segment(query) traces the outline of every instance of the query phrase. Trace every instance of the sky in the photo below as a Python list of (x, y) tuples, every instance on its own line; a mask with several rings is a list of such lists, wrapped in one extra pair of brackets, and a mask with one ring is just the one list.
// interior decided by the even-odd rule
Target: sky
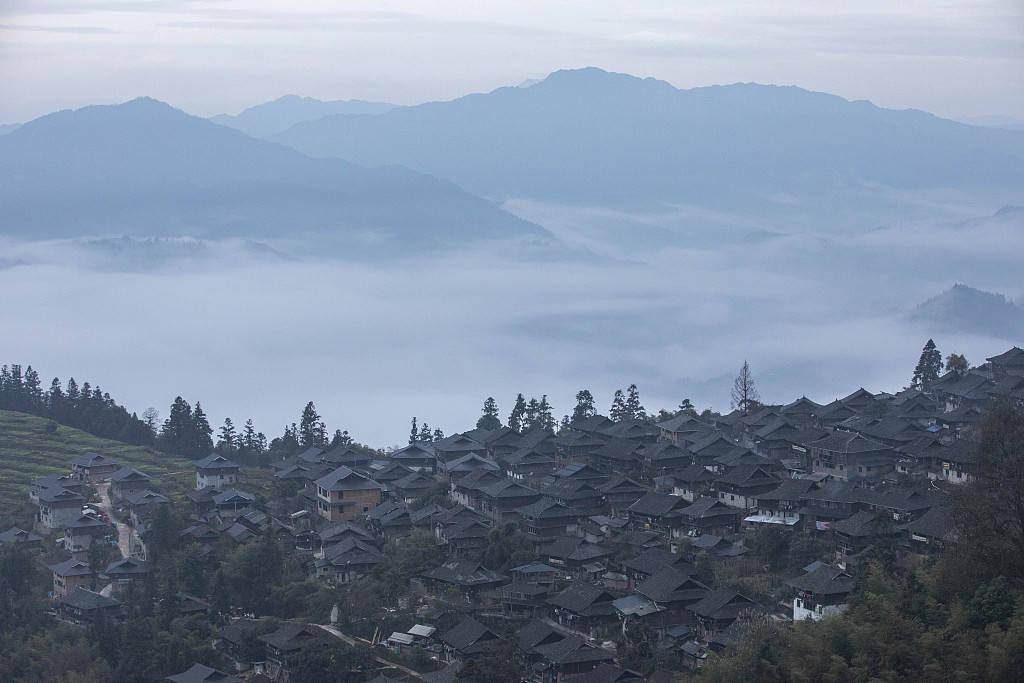
[(591, 66), (664, 79), (679, 87), (751, 81), (795, 85), (896, 108), (916, 107), (953, 118), (1024, 121), (1024, 2), (1020, 0), (860, 0), (852, 2), (733, 0), (697, 1), (523, 0), (497, 3), (485, 0), (436, 2), (380, 0), (374, 2), (222, 0), (0, 0), (0, 124), (24, 121), (57, 109), (121, 101), (145, 94), (198, 114), (234, 113), (247, 106), (290, 93), (329, 99), (357, 98), (407, 104), (454, 97), (541, 77), (556, 69)]

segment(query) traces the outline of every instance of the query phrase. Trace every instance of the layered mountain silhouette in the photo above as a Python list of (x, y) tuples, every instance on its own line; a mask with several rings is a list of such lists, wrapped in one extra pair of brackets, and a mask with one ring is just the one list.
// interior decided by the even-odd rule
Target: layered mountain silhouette
[(210, 118), (213, 122), (240, 130), (252, 136), (265, 137), (279, 133), (296, 124), (338, 114), (351, 115), (371, 115), (380, 114), (394, 109), (396, 105), (385, 103), (356, 100), (345, 100), (325, 101), (313, 98), (294, 95), (286, 95), (275, 100), (250, 107), (235, 115), (221, 114)]
[(588, 68), (555, 72), (529, 88), (509, 87), (448, 101), (399, 108), (373, 117), (337, 115), (298, 124), (273, 138), (311, 155), (335, 156), (368, 165), (399, 164), (448, 178), (473, 192), (500, 199), (513, 197), (610, 205), (691, 203), (730, 208), (833, 206), (849, 194), (876, 190), (916, 191), (943, 188), (967, 192), (1019, 192), (1024, 185), (1024, 133), (964, 125), (915, 110), (898, 111), (793, 87), (740, 84), (680, 90), (665, 82)]
[(191, 235), (201, 237), (296, 237), (313, 234), (357, 244), (442, 245), (460, 244), (476, 240), (526, 237), (548, 239), (546, 230), (505, 212), (492, 203), (474, 196), (449, 182), (398, 167), (367, 168), (337, 159), (313, 159), (281, 145), (256, 139), (145, 97), (119, 105), (87, 107), (43, 116), (0, 138), (0, 233), (33, 238), (122, 234), (135, 235)]
[(1024, 308), (1008, 299), (1004, 295), (981, 290), (959, 283), (916, 307), (910, 314), (910, 319), (938, 330), (984, 334), (1013, 341), (1024, 339)]

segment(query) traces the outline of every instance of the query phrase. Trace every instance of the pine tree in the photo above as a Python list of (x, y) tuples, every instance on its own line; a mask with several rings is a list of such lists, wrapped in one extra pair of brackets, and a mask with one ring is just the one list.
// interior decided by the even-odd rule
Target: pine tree
[(5, 392), (9, 398), (7, 404), (15, 410), (22, 411), (26, 409), (27, 405), (22, 369), (20, 364), (12, 364), (5, 385)]
[(679, 412), (685, 414), (690, 415), (694, 417), (698, 414), (692, 401), (688, 398), (684, 398), (681, 402), (678, 408)]
[(758, 404), (759, 397), (753, 377), (750, 368), (749, 363), (745, 360), (738, 375), (734, 381), (731, 395), (732, 403), (732, 407), (741, 411), (746, 414)]
[(443, 440), (445, 437), (444, 432), (439, 428), (435, 428), (432, 433), (432, 441), (437, 442)]
[(640, 401), (638, 388), (636, 384), (631, 384), (627, 390), (627, 396), (624, 405), (624, 412), (627, 418), (638, 420), (646, 420), (646, 412)]
[(613, 397), (613, 401), (609, 413), (610, 419), (616, 422), (626, 418), (627, 414), (625, 404), (624, 394), (622, 390), (616, 390)]
[(409, 439), (409, 444), (415, 443), (419, 438), (417, 422), (417, 418), (413, 415), (411, 423), (411, 429)]
[(66, 406), (65, 408), (66, 398), (62, 389), (60, 378), (54, 377), (51, 383), (49, 391), (47, 395), (47, 413), (54, 419), (58, 421), (63, 421), (65, 417)]
[(314, 402), (310, 401), (306, 405), (302, 412), (299, 425), (299, 432), (298, 437), (299, 443), (303, 448), (316, 447), (322, 447), (326, 440), (326, 436), (320, 428), (321, 423), (321, 419), (315, 408)]
[(67, 383), (66, 396), (68, 407), (73, 409), (80, 397), (79, 389), (78, 385), (72, 376)]
[(574, 423), (579, 422), (595, 415), (596, 412), (593, 395), (589, 390), (584, 389), (576, 393), (576, 405), (573, 410), (571, 421)]
[(535, 428), (539, 425), (539, 419), (540, 403), (532, 396), (530, 400), (527, 404), (524, 419), (524, 425), (527, 430)]
[(258, 444), (256, 432), (252, 418), (246, 420), (240, 438), (241, 445), (245, 452), (250, 455), (259, 455), (258, 448)]
[(222, 426), (219, 431), (218, 440), (216, 445), (216, 449), (219, 453), (227, 455), (235, 451), (236, 445), (236, 430), (230, 417), (226, 417)]
[(510, 414), (508, 422), (508, 427), (516, 432), (522, 432), (525, 427), (526, 410), (527, 406), (523, 394), (519, 393), (516, 398), (514, 406)]
[(502, 425), (500, 420), (498, 407), (494, 397), (488, 397), (484, 402), (482, 410), (483, 414), (476, 423), (476, 427), (492, 431), (500, 429)]
[(37, 412), (43, 408), (44, 404), (44, 397), (39, 376), (37, 372), (30, 365), (26, 368), (24, 380), (24, 388), (26, 407), (30, 412)]
[[(178, 453), (187, 453), (191, 443), (194, 426), (191, 406), (181, 396), (177, 396), (171, 406), (168, 416), (163, 424), (160, 435), (160, 441), (165, 449)], [(69, 395), (73, 380), (69, 380)]]
[(542, 398), (538, 405), (536, 421), (537, 426), (547, 431), (553, 431), (555, 426), (555, 420), (552, 413), (552, 407), (548, 401), (547, 395), (542, 395)]
[(429, 425), (425, 421), (421, 426), (418, 440), (425, 443), (429, 443), (433, 441), (433, 437), (431, 429)]
[(930, 386), (933, 382), (939, 378), (942, 370), (942, 357), (933, 340), (929, 339), (923, 348), (912, 378), (911, 385), (912, 387), (923, 390)]
[(204, 456), (212, 451), (213, 447), (212, 435), (213, 431), (199, 402), (197, 401), (193, 413), (193, 422), (192, 445), (191, 454), (196, 457)]

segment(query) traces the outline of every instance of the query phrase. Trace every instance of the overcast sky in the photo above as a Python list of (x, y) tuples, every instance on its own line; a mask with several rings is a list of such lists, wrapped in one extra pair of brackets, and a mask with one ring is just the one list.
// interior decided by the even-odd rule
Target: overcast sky
[(664, 79), (680, 87), (742, 81), (791, 84), (893, 107), (915, 107), (958, 118), (993, 116), (1024, 120), (1024, 0), (900, 0), (859, 0), (855, 2), (704, 0), (639, 1), (559, 0), (502, 2), (342, 1), (0, 0), (0, 122), (22, 121), (55, 109), (150, 95), (200, 115), (228, 112), (290, 92), (324, 98), (362, 98), (407, 103), (450, 98), (542, 76), (554, 69), (589, 65)]

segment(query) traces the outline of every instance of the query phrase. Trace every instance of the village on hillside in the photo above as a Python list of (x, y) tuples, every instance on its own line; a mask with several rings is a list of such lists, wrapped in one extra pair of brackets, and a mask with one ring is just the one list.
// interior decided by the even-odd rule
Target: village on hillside
[[(223, 448), (193, 461), (194, 487), (183, 497), (162, 489), (156, 476), (101, 452), (80, 453), (65, 471), (33, 481), (27, 495), (36, 508), (34, 523), (0, 532), (0, 550), (24, 552), (45, 565), (53, 620), (90, 634), (130, 620), (137, 610), (201, 625), (214, 647), (164, 679), (181, 683), (251, 681), (531, 681), (537, 683), (667, 682), (691, 676), (733, 646), (750, 620), (819, 621), (845, 611), (868, 563), (881, 559), (906, 568), (926, 565), (957, 540), (951, 494), (973, 480), (978, 452), (970, 436), (992, 400), (1024, 406), (1024, 349), (1014, 347), (973, 367), (952, 357), (945, 373), (933, 345), (924, 352), (911, 387), (893, 393), (859, 388), (825, 405), (801, 396), (781, 406), (760, 403), (746, 364), (737, 382), (732, 413), (700, 412), (688, 403), (650, 418), (631, 391), (609, 417), (597, 413), (588, 391), (562, 423), (517, 415), (508, 425), (491, 399), (473, 428), (447, 436), (413, 428), (408, 445), (385, 453), (342, 440), (296, 438), (296, 448), (258, 468)], [(338, 677), (316, 678), (316, 666)]]

